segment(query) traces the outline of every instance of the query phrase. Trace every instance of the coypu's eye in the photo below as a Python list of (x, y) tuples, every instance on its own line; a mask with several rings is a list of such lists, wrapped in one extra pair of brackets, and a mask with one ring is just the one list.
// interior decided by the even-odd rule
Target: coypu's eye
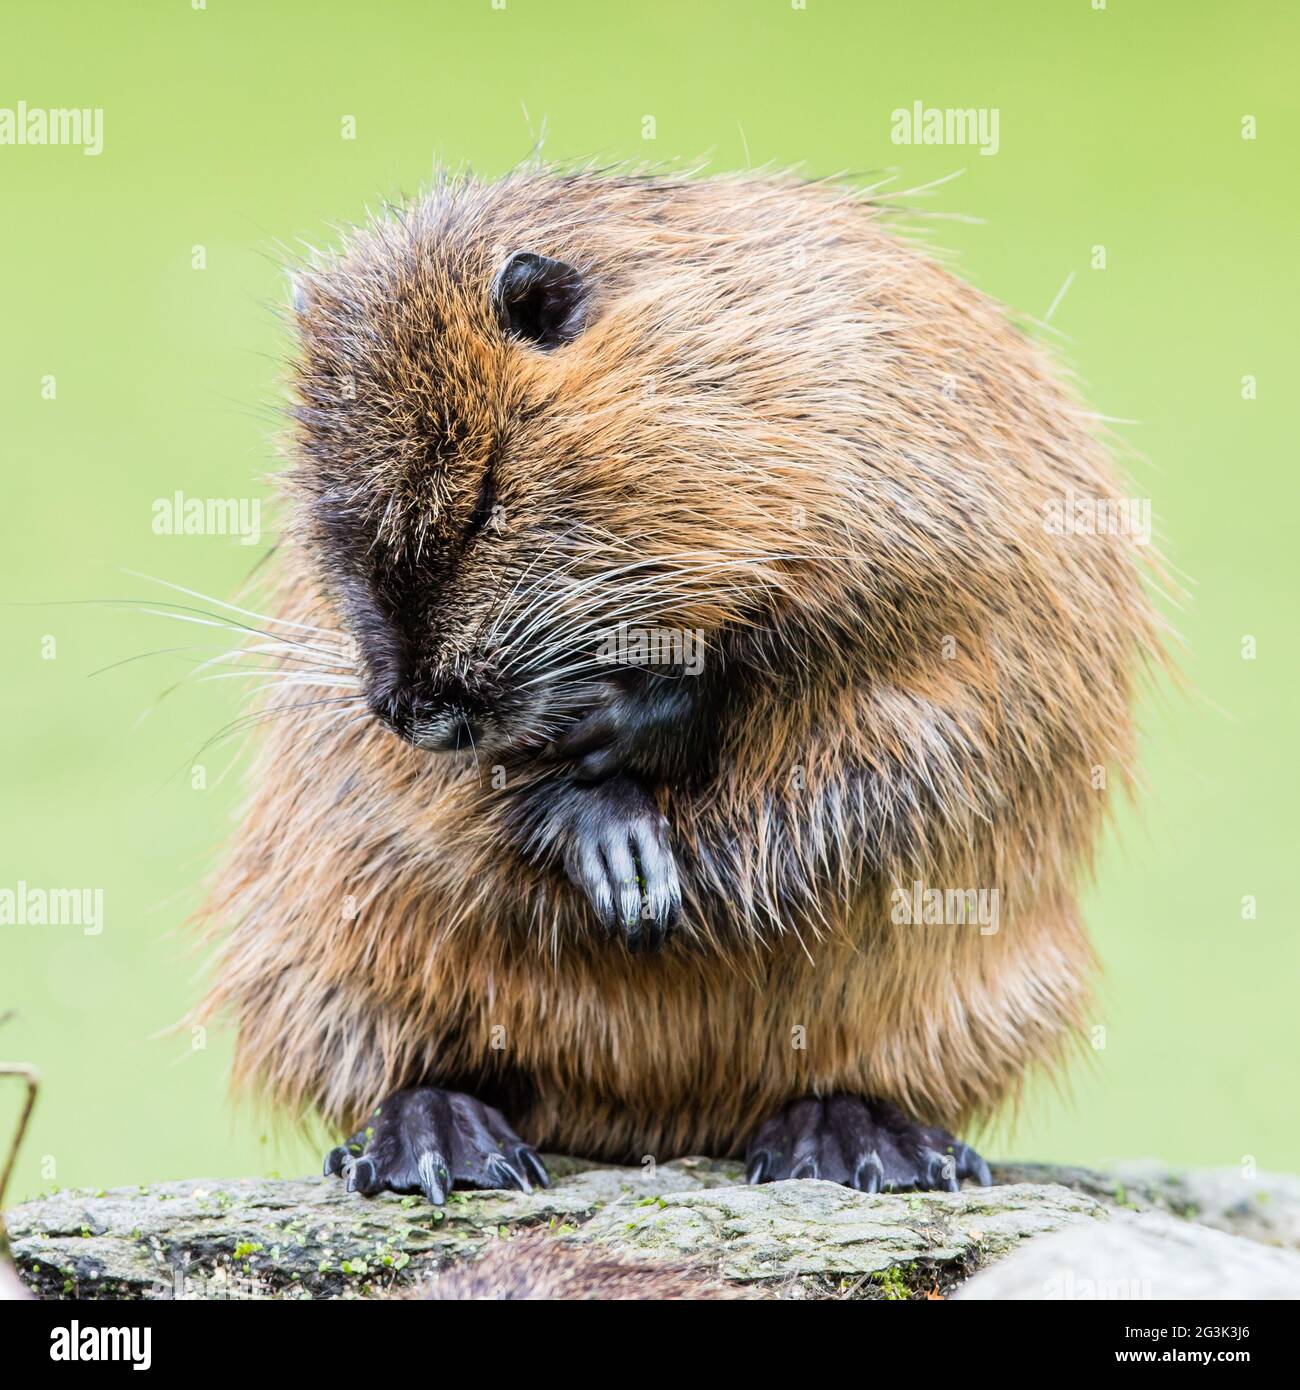
[(571, 265), (536, 253), (522, 251), (511, 254), (494, 277), (490, 299), (498, 322), (504, 332), (545, 349), (553, 348), (574, 340), (582, 331), (586, 322), (588, 293), (581, 273)]

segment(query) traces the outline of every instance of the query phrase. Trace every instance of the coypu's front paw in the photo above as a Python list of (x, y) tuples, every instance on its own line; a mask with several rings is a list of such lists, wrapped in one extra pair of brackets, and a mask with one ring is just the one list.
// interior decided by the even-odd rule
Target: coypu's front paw
[(987, 1187), (993, 1182), (986, 1162), (972, 1149), (943, 1130), (908, 1119), (895, 1105), (841, 1094), (827, 1099), (807, 1098), (789, 1104), (761, 1126), (747, 1150), (747, 1179), (751, 1184), (793, 1178), (819, 1178), (869, 1192), (909, 1190), (958, 1190), (963, 1177)]
[(567, 819), (563, 834), (565, 868), (570, 878), (585, 894), (608, 932), (621, 931), (630, 946), (658, 947), (681, 914), (681, 893), (676, 862), (668, 840), (668, 823), (646, 791), (633, 780), (619, 776), (589, 787), (575, 788), (564, 811)]
[(697, 694), (693, 684), (685, 678), (658, 677), (630, 687), (609, 684), (601, 701), (560, 735), (546, 750), (546, 759), (571, 763), (573, 775), (583, 781), (598, 781), (620, 772), (634, 771), (653, 778), (674, 774), (682, 757), (696, 710)]
[(345, 1176), (347, 1190), (369, 1195), (385, 1190), (400, 1193), (422, 1192), (432, 1204), (442, 1205), (452, 1187), (531, 1189), (534, 1182), (547, 1187), (550, 1181), (537, 1153), (516, 1135), (499, 1111), (462, 1093), (424, 1086), (396, 1092), (379, 1107), (366, 1128), (326, 1154), (324, 1174)]

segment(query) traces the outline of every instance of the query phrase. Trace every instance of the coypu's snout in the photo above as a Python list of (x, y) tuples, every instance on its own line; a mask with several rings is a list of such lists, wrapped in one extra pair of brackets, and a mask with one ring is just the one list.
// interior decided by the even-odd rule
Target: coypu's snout
[(351, 581), (340, 585), (345, 624), (358, 648), (357, 669), (364, 682), (367, 705), (373, 717), (411, 745), (433, 751), (453, 751), (473, 748), (479, 740), (481, 725), (491, 712), (491, 703), (480, 682), (467, 678), (455, 664), (423, 650), (421, 613), (405, 611), (389, 602), (381, 602), (372, 586)]
[(454, 751), (472, 746), (477, 734), (468, 692), (460, 682), (446, 682), (397, 687), (371, 693), (368, 702), (373, 714), (402, 738), (415, 746), (432, 751)]

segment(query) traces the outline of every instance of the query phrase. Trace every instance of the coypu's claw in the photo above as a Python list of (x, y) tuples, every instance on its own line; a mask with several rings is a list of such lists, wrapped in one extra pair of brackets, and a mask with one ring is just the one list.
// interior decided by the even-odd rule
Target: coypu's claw
[(534, 1184), (549, 1186), (549, 1180), (539, 1155), (516, 1135), (499, 1111), (462, 1093), (426, 1087), (399, 1091), (385, 1101), (362, 1131), (328, 1153), (323, 1167), (326, 1175), (344, 1175), (348, 1190), (368, 1195), (385, 1190), (402, 1193), (422, 1192), (430, 1202), (440, 1206), (453, 1188), (517, 1188), (528, 1193)]
[(894, 1105), (839, 1094), (828, 1099), (806, 1098), (788, 1105), (761, 1126), (747, 1150), (747, 1180), (750, 1184), (792, 1178), (819, 1178), (870, 1192), (912, 1190), (959, 1190), (961, 1179), (971, 1179), (983, 1187), (993, 1184), (987, 1163), (971, 1148), (940, 1129), (911, 1121)]
[(630, 948), (658, 948), (681, 914), (681, 893), (676, 863), (669, 843), (667, 822), (644, 789), (627, 777), (615, 777), (584, 790), (575, 805), (567, 837), (565, 867), (572, 881), (583, 891), (608, 932), (621, 932)]

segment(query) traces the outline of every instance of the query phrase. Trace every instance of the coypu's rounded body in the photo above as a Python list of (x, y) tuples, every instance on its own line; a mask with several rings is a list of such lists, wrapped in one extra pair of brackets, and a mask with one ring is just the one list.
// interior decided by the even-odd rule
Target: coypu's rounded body
[[(339, 701), (268, 720), (250, 805), (208, 911), (228, 927), (211, 1002), (238, 1022), (237, 1079), (349, 1129), (399, 1087), (442, 1086), (492, 1101), (530, 1144), (602, 1159), (736, 1154), (763, 1119), (797, 1097), (845, 1092), (892, 1102), (913, 1118), (952, 1126), (997, 1109), (1032, 1063), (1054, 1061), (1080, 1024), (1092, 959), (1075, 896), (1114, 786), (1132, 771), (1131, 685), (1157, 634), (1125, 536), (1057, 534), (1044, 521), (1061, 498), (1117, 494), (1090, 418), (998, 308), (889, 232), (878, 210), (838, 188), (758, 177), (698, 181), (533, 172), (488, 184), (455, 181), (365, 230), (300, 278), (293, 529), (280, 550), (277, 634), (290, 640), (288, 665), (344, 686), (277, 695), (272, 702)], [(683, 905), (676, 929), (654, 953), (611, 938), (564, 868), (548, 808), (588, 786), (543, 747), (604, 690), (592, 649), (619, 624), (699, 637), (699, 673), (610, 671), (621, 682), (669, 679), (682, 708), (614, 759), (664, 815)], [(519, 250), (574, 272), (542, 328), (502, 311), (499, 283)], [(473, 710), (474, 750), (432, 752), (405, 700), (419, 682)], [(996, 894), (993, 921), (906, 921), (925, 889)]]

